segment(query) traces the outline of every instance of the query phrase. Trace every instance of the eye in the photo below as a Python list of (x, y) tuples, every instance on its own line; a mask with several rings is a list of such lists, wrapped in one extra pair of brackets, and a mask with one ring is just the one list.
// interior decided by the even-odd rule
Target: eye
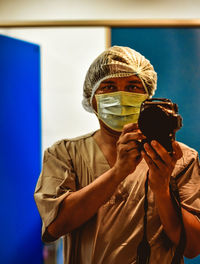
[(127, 91), (132, 92), (136, 91), (138, 88), (137, 86), (133, 85), (129, 85), (125, 88), (127, 88)]
[(112, 92), (116, 90), (116, 87), (113, 85), (105, 85), (107, 86), (103, 86), (98, 89), (98, 92), (106, 93), (107, 92)]
[(136, 85), (128, 85), (126, 88), (126, 89), (128, 92), (132, 92), (145, 93), (145, 92), (144, 88)]

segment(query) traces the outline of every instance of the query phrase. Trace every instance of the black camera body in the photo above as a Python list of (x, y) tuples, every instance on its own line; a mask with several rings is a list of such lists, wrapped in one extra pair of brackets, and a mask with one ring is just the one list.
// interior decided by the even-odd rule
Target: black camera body
[(142, 146), (146, 142), (150, 143), (153, 139), (154, 140), (158, 141), (171, 155), (173, 151), (172, 145), (172, 141), (175, 140), (175, 135), (176, 131), (182, 127), (182, 117), (178, 113), (178, 106), (169, 99), (163, 98), (151, 98), (153, 99), (148, 99), (143, 102), (140, 109), (140, 113), (138, 123), (139, 128), (143, 134), (147, 138), (142, 142)]

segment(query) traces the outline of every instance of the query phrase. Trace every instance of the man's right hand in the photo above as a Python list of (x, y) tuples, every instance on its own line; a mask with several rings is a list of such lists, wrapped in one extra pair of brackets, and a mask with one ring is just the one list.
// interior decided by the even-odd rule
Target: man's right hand
[(138, 129), (138, 125), (132, 123), (130, 124), (125, 125), (117, 143), (117, 157), (116, 162), (114, 166), (116, 170), (124, 178), (134, 171), (142, 159), (140, 148), (140, 141), (145, 138), (142, 134), (140, 130)]

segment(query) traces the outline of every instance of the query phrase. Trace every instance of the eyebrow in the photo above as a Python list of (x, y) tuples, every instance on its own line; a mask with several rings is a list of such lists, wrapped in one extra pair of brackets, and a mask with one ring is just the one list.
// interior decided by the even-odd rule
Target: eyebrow
[(129, 81), (129, 83), (141, 83), (141, 81), (139, 80), (133, 80)]
[(112, 81), (104, 81), (101, 83), (110, 84), (114, 84), (116, 82)]

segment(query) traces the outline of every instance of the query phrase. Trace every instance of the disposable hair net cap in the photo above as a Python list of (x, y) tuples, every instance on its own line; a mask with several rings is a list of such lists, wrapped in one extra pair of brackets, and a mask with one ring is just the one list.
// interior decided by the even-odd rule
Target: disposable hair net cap
[(109, 48), (99, 55), (94, 61), (89, 68), (85, 78), (83, 90), (83, 99), (82, 103), (84, 108), (89, 112), (94, 112), (92, 105), (92, 99), (101, 82), (109, 78), (120, 77), (124, 77), (133, 75), (137, 75), (141, 80), (147, 93), (148, 93), (150, 98), (154, 95), (157, 85), (157, 74), (154, 70), (154, 68), (149, 61), (142, 55), (138, 52), (128, 47), (114, 46)]

